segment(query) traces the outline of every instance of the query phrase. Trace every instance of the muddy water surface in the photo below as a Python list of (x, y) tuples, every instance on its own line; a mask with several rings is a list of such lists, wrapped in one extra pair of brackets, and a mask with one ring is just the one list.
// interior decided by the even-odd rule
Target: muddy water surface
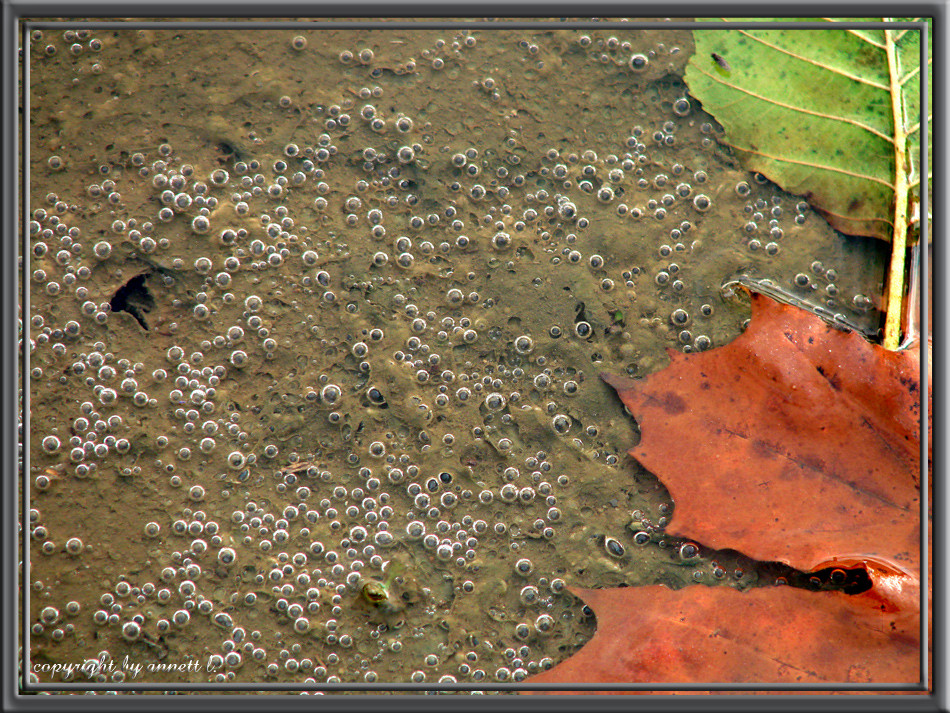
[(720, 143), (721, 129), (688, 93), (681, 77), (692, 48), (690, 32), (661, 29), (471, 29), (142, 30), (44, 29), (29, 42), (30, 216), (23, 276), (30, 297), (22, 312), (23, 344), (29, 353), (28, 578), (32, 678), (44, 682), (517, 683), (567, 657), (592, 636), (596, 621), (565, 586), (760, 584), (764, 575), (751, 564), (721, 552), (685, 557), (663, 530), (674, 511), (663, 487), (624, 453), (637, 439), (635, 425), (598, 373), (650, 374), (667, 364), (666, 349), (703, 350), (729, 343), (750, 317), (746, 301), (721, 285), (739, 275), (772, 283), (876, 328), (883, 258), (867, 243), (837, 235), (798, 198), (743, 170)]

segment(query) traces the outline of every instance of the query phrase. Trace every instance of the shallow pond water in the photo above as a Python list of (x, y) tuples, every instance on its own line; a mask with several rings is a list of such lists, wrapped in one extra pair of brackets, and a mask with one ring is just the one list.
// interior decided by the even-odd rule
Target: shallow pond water
[[(702, 350), (729, 343), (749, 319), (748, 302), (721, 287), (738, 276), (771, 281), (785, 294), (828, 306), (875, 331), (884, 257), (876, 245), (837, 234), (800, 199), (743, 170), (720, 141), (721, 129), (688, 93), (681, 77), (692, 48), (690, 32), (663, 28), (473, 29), (461, 23), (453, 29), (63, 29), (36, 31), (29, 45), (30, 217), (23, 273), (31, 298), (21, 312), (23, 346), (29, 353), (28, 578), (32, 677), (41, 682), (512, 683), (558, 663), (591, 638), (595, 619), (566, 588), (645, 584), (757, 586), (764, 573), (733, 553), (707, 552), (684, 561), (663, 527), (675, 513), (664, 488), (626, 455), (637, 429), (599, 373), (649, 374), (667, 364), (667, 349)], [(114, 663), (79, 671), (89, 659)]]

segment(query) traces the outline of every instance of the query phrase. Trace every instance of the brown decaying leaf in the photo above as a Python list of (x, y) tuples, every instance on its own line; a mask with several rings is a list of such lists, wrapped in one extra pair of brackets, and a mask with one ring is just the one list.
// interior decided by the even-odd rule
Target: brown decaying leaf
[(691, 586), (676, 592), (661, 586), (600, 590), (574, 590), (597, 614), (597, 634), (579, 653), (551, 670), (531, 678), (530, 683), (750, 682), (761, 683), (900, 683), (920, 680), (919, 351), (889, 352), (852, 333), (839, 332), (809, 313), (753, 293), (751, 326), (731, 344), (700, 354), (671, 353), (671, 366), (642, 380), (604, 375), (641, 426), (642, 439), (630, 453), (665, 483), (676, 505), (669, 531), (718, 549), (733, 548), (760, 560), (780, 560), (806, 571), (831, 565), (864, 565), (874, 585), (861, 595), (772, 587), (741, 592), (727, 587)]
[(886, 608), (882, 612), (876, 596), (810, 591), (788, 587), (759, 588), (743, 592), (727, 587), (692, 586), (675, 591), (660, 585), (609, 589), (571, 589), (597, 613), (597, 630), (592, 640), (573, 656), (550, 670), (530, 678), (530, 683), (591, 684), (658, 683), (755, 683), (767, 688), (769, 684), (910, 683), (918, 681), (920, 647), (917, 611)]
[(605, 375), (641, 427), (642, 439), (629, 453), (662, 480), (675, 502), (670, 534), (688, 536), (716, 549), (732, 548), (759, 560), (780, 560), (805, 571), (844, 556), (875, 556), (916, 574), (919, 570), (919, 446), (920, 402), (919, 351), (889, 352), (852, 333), (839, 331), (805, 311), (753, 293), (751, 325), (729, 345), (698, 354), (671, 353), (671, 366), (642, 380)]

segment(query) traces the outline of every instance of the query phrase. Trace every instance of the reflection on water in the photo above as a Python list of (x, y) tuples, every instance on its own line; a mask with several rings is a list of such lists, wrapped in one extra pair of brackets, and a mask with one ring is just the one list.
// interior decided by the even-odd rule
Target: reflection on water
[(832, 232), (801, 200), (742, 170), (717, 141), (721, 129), (688, 94), (680, 77), (691, 50), (690, 32), (661, 29), (447, 30), (45, 30), (31, 35), (31, 207), (28, 264), (31, 306), (21, 319), (30, 354), (29, 576), (32, 676), (44, 682), (516, 683), (568, 656), (592, 636), (595, 622), (565, 587), (706, 583), (746, 588), (757, 583), (756, 568), (719, 552), (683, 564), (663, 530), (673, 512), (663, 487), (624, 455), (637, 436), (600, 372), (644, 375), (663, 367), (668, 346), (689, 352), (723, 345), (740, 333), (748, 308), (719, 288), (737, 273), (772, 282), (855, 320), (879, 318), (865, 295), (879, 294), (882, 257)]

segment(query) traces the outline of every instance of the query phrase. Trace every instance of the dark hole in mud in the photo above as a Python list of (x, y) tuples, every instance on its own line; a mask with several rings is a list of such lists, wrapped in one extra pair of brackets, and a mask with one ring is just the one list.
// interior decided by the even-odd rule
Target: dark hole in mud
[(220, 153), (219, 162), (225, 164), (232, 160), (237, 161), (243, 160), (246, 157), (243, 151), (237, 146), (226, 140), (223, 140), (218, 143), (217, 148)]
[(149, 328), (144, 316), (154, 308), (155, 302), (146, 285), (147, 273), (142, 273), (132, 278), (115, 292), (110, 301), (110, 306), (113, 312), (123, 311), (129, 313), (147, 332)]

